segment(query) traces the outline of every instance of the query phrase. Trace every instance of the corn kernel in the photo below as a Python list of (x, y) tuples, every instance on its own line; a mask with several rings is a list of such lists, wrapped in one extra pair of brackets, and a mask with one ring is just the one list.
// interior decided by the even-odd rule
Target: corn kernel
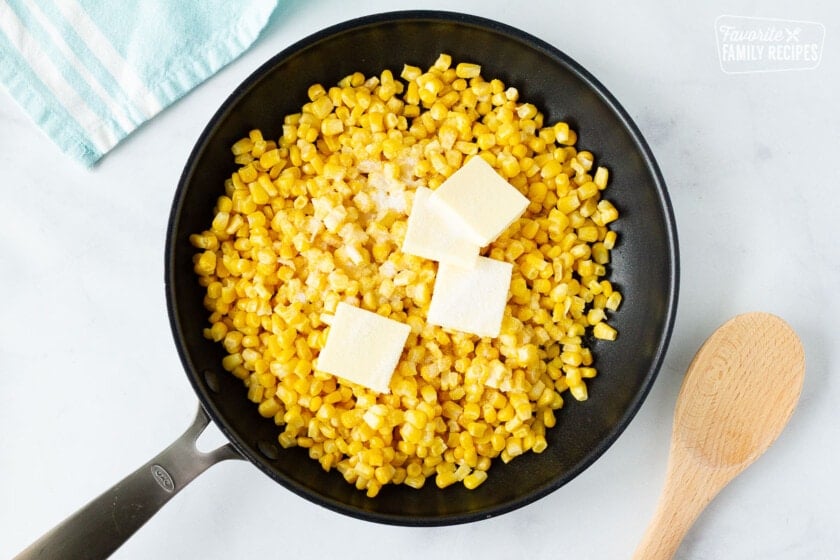
[(481, 66), (477, 64), (460, 62), (456, 67), (456, 76), (460, 78), (469, 79), (478, 77), (480, 74)]
[(617, 311), (622, 299), (621, 292), (615, 291), (608, 296), (604, 307), (612, 311)]
[(617, 331), (612, 327), (605, 323), (601, 322), (596, 324), (593, 328), (593, 337), (603, 340), (614, 341), (617, 336)]
[(575, 210), (580, 206), (580, 200), (576, 194), (569, 194), (569, 195), (559, 198), (556, 205), (557, 209), (565, 214), (569, 214)]
[(480, 485), (486, 480), (488, 476), (486, 471), (475, 470), (463, 479), (463, 484), (467, 489), (472, 490), (476, 488)]

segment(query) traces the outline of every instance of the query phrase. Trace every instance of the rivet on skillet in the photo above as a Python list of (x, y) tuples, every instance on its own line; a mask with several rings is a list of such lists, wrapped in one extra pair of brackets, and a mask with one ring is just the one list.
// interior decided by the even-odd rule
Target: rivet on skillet
[(220, 393), (220, 387), (219, 380), (217, 375), (215, 371), (209, 370), (203, 370), (203, 376), (205, 381), (208, 388), (215, 393)]
[(277, 460), (279, 456), (279, 450), (276, 444), (266, 441), (262, 440), (257, 443), (257, 447), (264, 456), (271, 460)]

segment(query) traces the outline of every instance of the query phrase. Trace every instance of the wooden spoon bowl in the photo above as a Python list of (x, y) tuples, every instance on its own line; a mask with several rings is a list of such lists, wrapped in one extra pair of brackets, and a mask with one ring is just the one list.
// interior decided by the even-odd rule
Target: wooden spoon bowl
[(698, 351), (687, 371), (677, 401), (665, 486), (657, 510), (634, 556), (634, 560), (654, 560), (671, 558), (696, 518), (725, 485), (763, 454), (776, 439), (789, 420), (800, 396), (805, 370), (804, 350), (795, 332), (782, 319), (767, 313), (747, 313), (731, 319), (714, 332)]

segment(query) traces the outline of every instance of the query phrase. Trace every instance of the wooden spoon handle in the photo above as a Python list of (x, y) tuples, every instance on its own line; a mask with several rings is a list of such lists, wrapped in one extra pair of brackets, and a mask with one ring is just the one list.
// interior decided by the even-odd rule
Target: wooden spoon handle
[(673, 557), (689, 529), (703, 508), (691, 508), (686, 504), (680, 504), (674, 499), (662, 499), (648, 527), (633, 556), (633, 560), (668, 560)]
[(633, 556), (633, 560), (667, 560), (673, 557), (686, 534), (700, 514), (725, 484), (728, 477), (701, 464), (679, 460), (669, 465), (664, 489), (653, 517)]

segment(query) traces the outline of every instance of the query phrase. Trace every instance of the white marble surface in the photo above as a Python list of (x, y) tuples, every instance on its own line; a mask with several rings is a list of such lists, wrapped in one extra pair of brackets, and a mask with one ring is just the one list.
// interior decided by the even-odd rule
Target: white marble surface
[[(173, 191), (190, 148), (216, 107), (242, 79), (278, 50), (320, 28), (359, 15), (403, 8), (457, 9), (510, 23), (559, 47), (592, 71), (618, 97), (648, 138), (670, 188), (680, 235), (682, 282), (678, 322), (661, 376), (634, 422), (605, 456), (570, 484), (530, 506), (488, 521), (447, 528), (399, 528), (362, 522), (322, 509), (290, 493), (243, 461), (217, 465), (177, 496), (115, 555), (119, 558), (507, 558), (511, 557), (605, 559), (629, 558), (652, 512), (664, 477), (671, 416), (681, 378), (695, 350), (714, 327), (739, 311), (761, 309), (780, 314), (800, 332), (807, 354), (807, 375), (799, 409), (775, 446), (710, 504), (676, 555), (684, 559), (752, 559), (833, 558), (840, 549), (840, 434), (837, 326), (840, 287), (838, 135), (840, 116), (836, 100), (840, 84), (840, 7), (832, 2), (709, 2), (677, 7), (659, 3), (484, 2), (400, 2), (282, 1), (275, 19), (252, 50), (130, 137), (91, 172), (62, 156), (5, 93), (0, 94), (0, 426), (0, 557), (9, 557), (168, 444), (189, 422), (197, 401), (182, 372), (169, 331), (162, 283), (165, 227)], [(822, 64), (815, 70), (734, 76), (721, 72), (712, 25), (721, 14), (785, 18), (823, 23), (826, 33)]]

